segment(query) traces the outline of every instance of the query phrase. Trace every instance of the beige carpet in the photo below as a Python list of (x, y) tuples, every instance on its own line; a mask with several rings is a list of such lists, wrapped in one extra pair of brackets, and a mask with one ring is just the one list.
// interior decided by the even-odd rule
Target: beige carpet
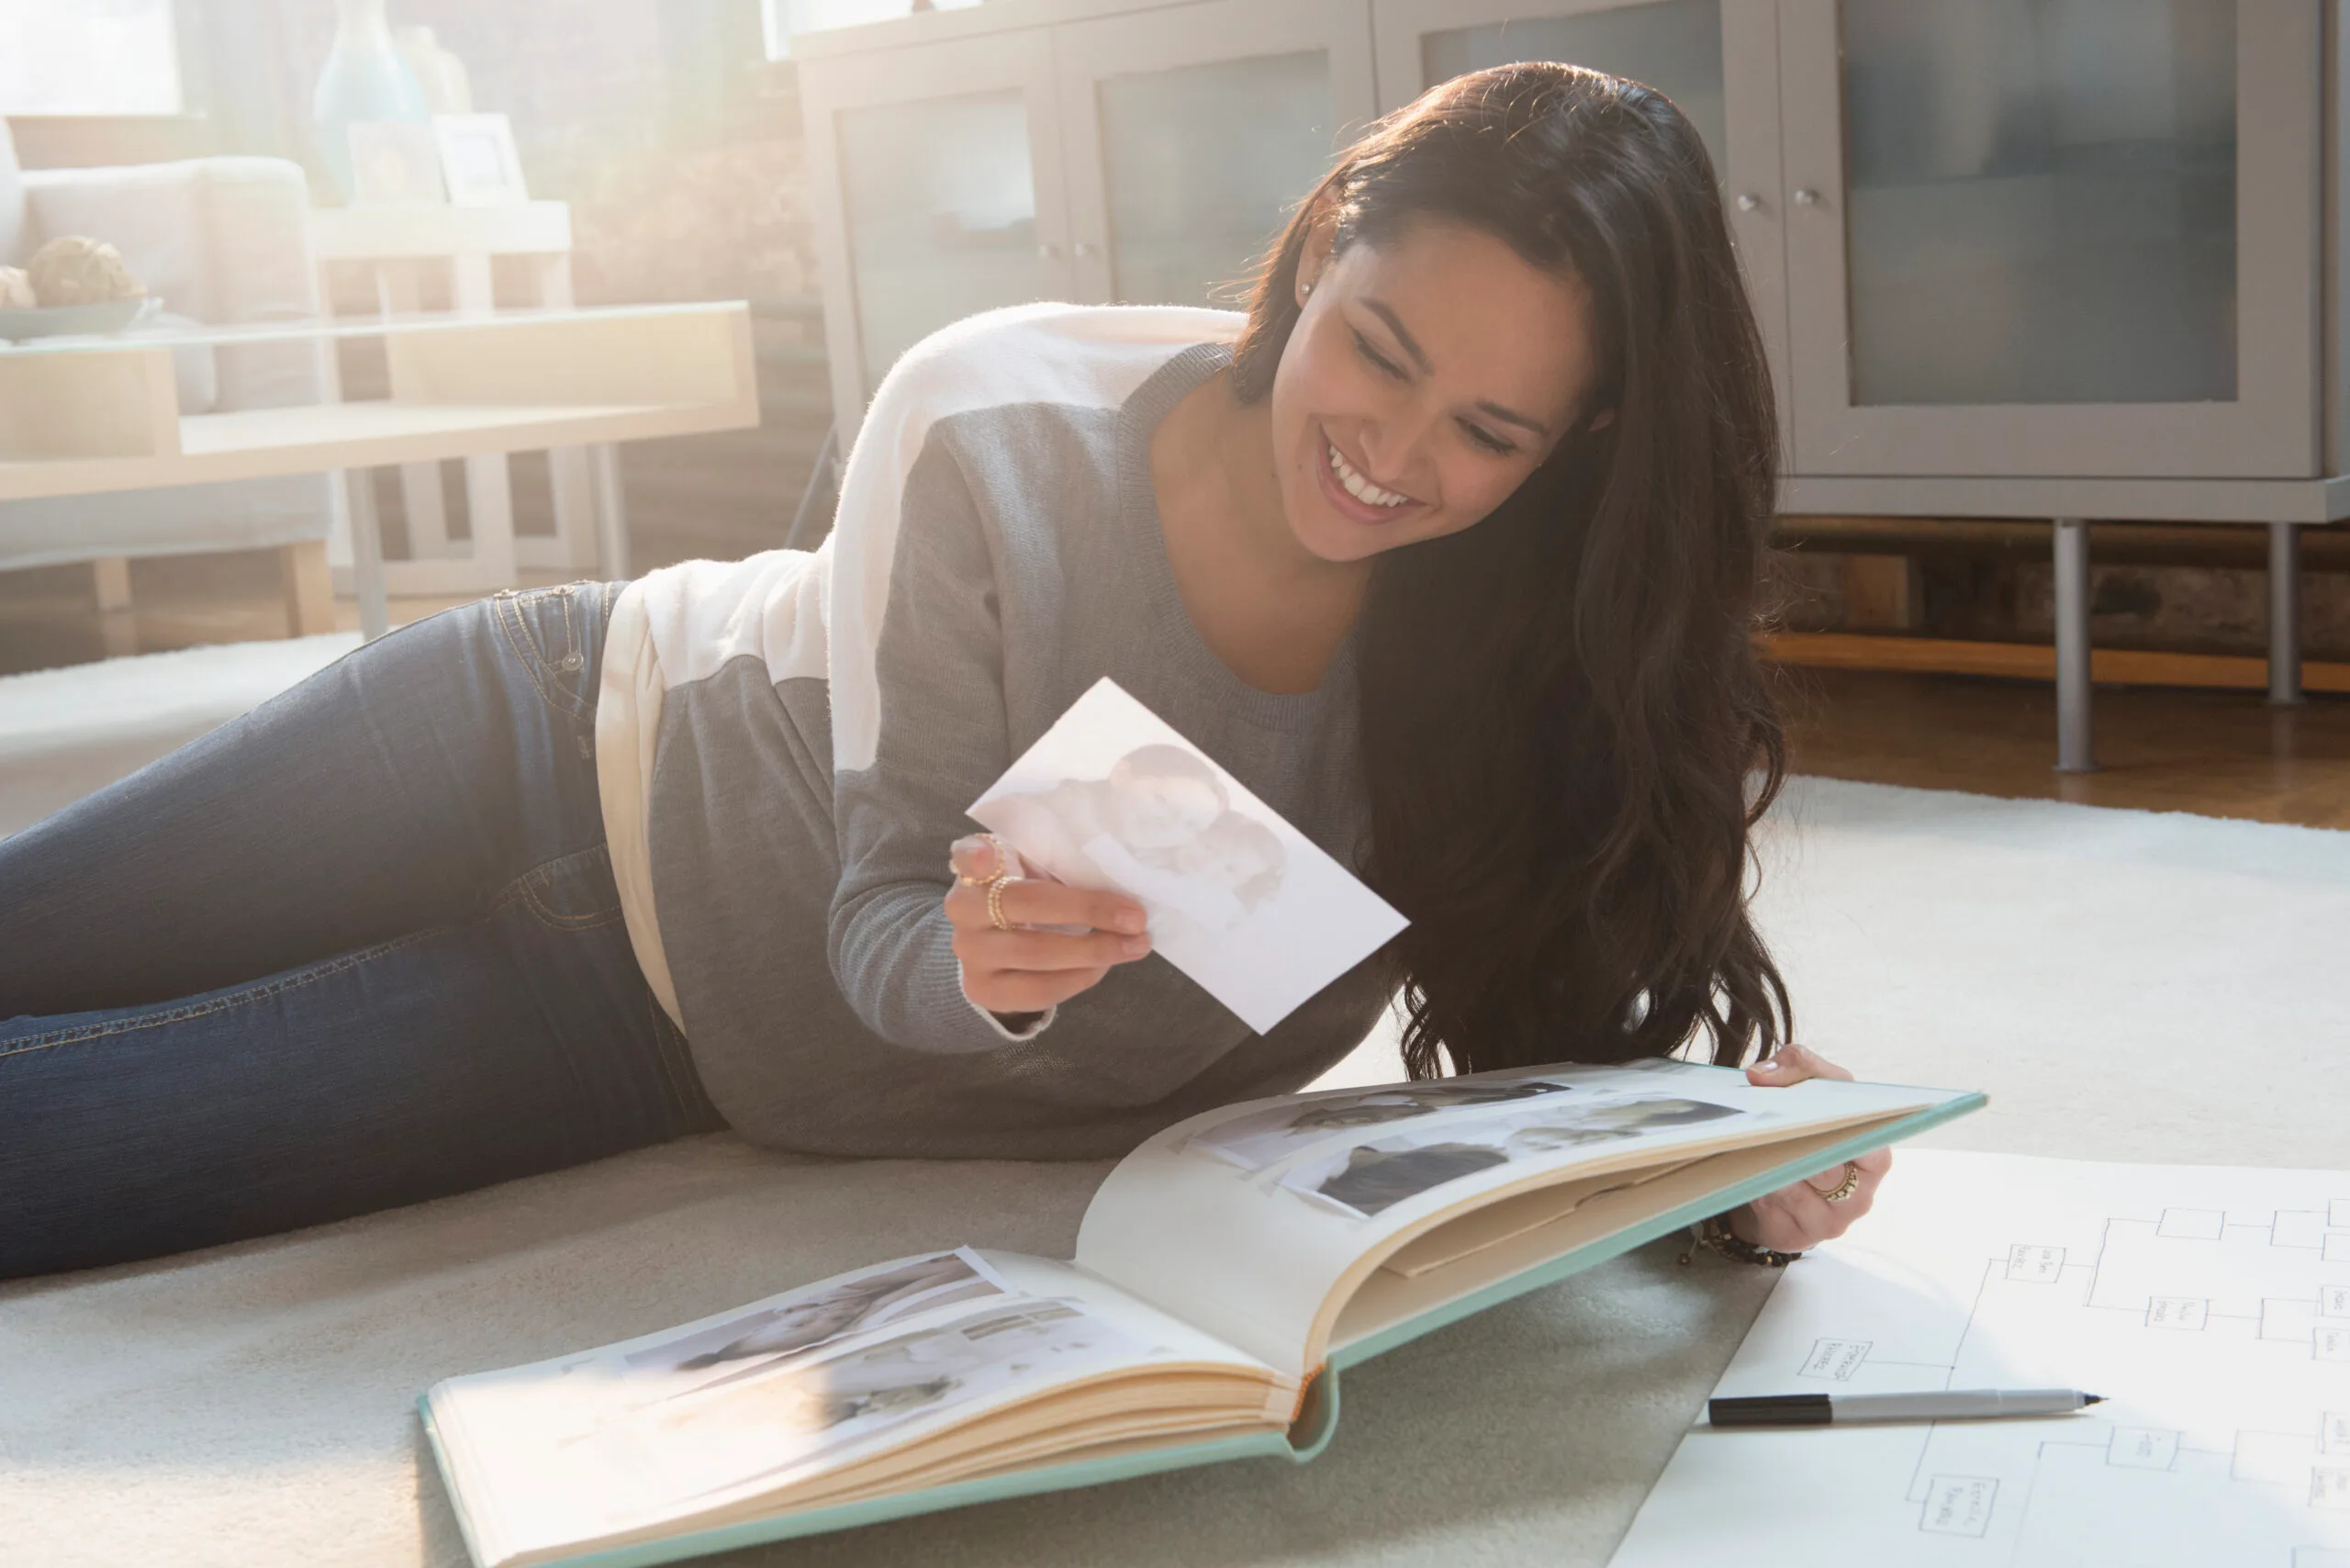
[[(877, 1258), (959, 1240), (1065, 1255), (1100, 1167), (824, 1163), (774, 1157), (715, 1137), (352, 1224), (135, 1268), (0, 1287), (0, 1564), (459, 1564), (464, 1552), (413, 1414), (414, 1394), (441, 1375), (529, 1360), (651, 1329)], [(1796, 987), (1806, 1038), (1868, 1076), (1986, 1087), (1994, 1108), (1937, 1137), (1953, 1146), (2111, 1159), (2339, 1166), (2350, 1121), (2350, 834), (1807, 781), (1775, 821), (1766, 856), (1765, 921)], [(1602, 1563), (1759, 1305), (1769, 1274), (1706, 1261), (1680, 1269), (1661, 1245), (1433, 1336), (1348, 1374), (1339, 1437), (1314, 1466), (1235, 1465), (921, 1518), (738, 1555), (731, 1562), (836, 1564)], [(1371, 1044), (1342, 1073), (1382, 1078), (1393, 1047)]]

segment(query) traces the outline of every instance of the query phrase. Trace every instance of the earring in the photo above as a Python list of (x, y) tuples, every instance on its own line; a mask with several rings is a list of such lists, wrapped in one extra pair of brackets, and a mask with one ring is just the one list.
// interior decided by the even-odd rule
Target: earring
[(1309, 281), (1301, 285), (1299, 294), (1300, 304), (1304, 304), (1310, 297), (1315, 285)]

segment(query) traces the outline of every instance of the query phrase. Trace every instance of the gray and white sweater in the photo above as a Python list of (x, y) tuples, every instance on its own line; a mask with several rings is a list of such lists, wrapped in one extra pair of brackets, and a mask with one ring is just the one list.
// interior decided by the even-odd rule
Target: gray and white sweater
[(1157, 1129), (1221, 1102), (1297, 1089), (1345, 1054), (1373, 1024), (1386, 994), (1368, 961), (1261, 1037), (1158, 956), (1123, 966), (1022, 1036), (968, 1003), (943, 908), (949, 844), (976, 828), (964, 810), (1092, 683), (1107, 675), (1201, 746), (1329, 854), (1359, 869), (1369, 844), (1350, 643), (1314, 693), (1275, 696), (1246, 685), (1218, 660), (1189, 621), (1167, 560), (1148, 468), (1150, 433), (1172, 405), (1227, 363), (1239, 316), (1195, 308), (1044, 306), (997, 312), (961, 322), (916, 346), (884, 378), (846, 465), (835, 532), (822, 549), (672, 566), (638, 580), (615, 603), (596, 719), (602, 807), (631, 939), (656, 998), (683, 1029), (712, 1102), (737, 1129), (760, 1143), (814, 1152), (922, 1157), (1090, 1158), (1121, 1153)]

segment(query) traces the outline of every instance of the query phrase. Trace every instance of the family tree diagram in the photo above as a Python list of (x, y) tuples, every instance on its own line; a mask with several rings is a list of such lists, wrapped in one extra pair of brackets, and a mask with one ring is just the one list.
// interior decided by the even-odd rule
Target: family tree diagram
[(1789, 1272), (1724, 1379), (1719, 1393), (1856, 1393), (2003, 1387), (2078, 1387), (2107, 1401), (2076, 1417), (1757, 1434), (1693, 1430), (1617, 1562), (1636, 1564), (1669, 1494), (1692, 1499), (1740, 1490), (1765, 1467), (1785, 1481), (1827, 1466), (1841, 1485), (1796, 1484), (1764, 1504), (1766, 1540), (1810, 1538), (1810, 1562), (1896, 1561), (2025, 1568), (2104, 1563), (2143, 1568), (2223, 1563), (2255, 1568), (2350, 1568), (2350, 1175), (2109, 1166), (1938, 1153), (1903, 1157), (1925, 1190), (1883, 1231), (1863, 1230)]

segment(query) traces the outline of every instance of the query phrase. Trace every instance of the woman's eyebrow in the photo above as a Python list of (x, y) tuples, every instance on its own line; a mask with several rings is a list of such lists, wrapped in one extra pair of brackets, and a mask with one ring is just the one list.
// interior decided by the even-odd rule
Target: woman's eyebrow
[[(1406, 353), (1425, 375), (1432, 372), (1432, 364), (1427, 353), (1404, 326), (1393, 308), (1381, 300), (1366, 297), (1362, 302), (1389, 327)], [(1499, 420), (1521, 427), (1539, 439), (1548, 440), (1550, 431), (1542, 421), (1490, 400), (1481, 399), (1474, 406)]]

